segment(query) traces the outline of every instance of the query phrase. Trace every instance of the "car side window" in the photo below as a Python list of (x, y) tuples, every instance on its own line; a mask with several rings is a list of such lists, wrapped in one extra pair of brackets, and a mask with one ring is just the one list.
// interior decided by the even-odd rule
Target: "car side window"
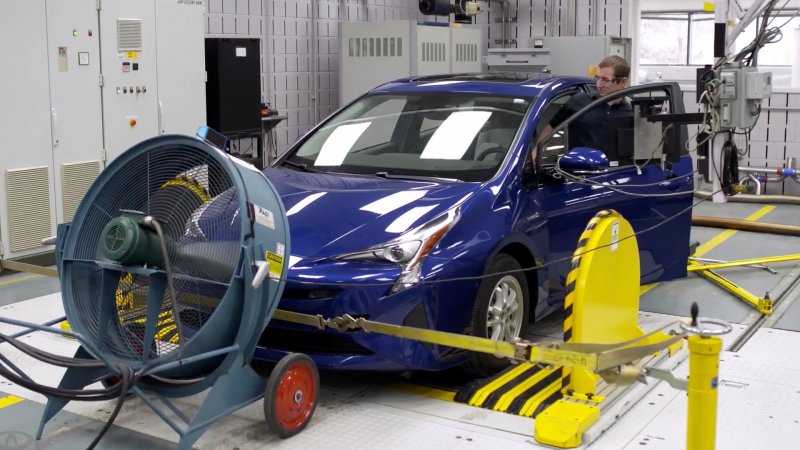
[[(609, 167), (639, 166), (660, 161), (661, 155), (678, 143), (682, 125), (671, 125), (653, 116), (669, 113), (669, 105), (674, 103), (670, 97), (671, 91), (661, 86), (643, 86), (636, 93), (625, 96), (614, 96), (613, 90), (609, 95), (609, 102), (600, 102), (591, 108), (582, 110), (587, 106), (598, 99), (598, 93), (591, 90), (569, 97), (569, 107), (571, 111), (582, 111), (565, 118), (563, 113), (555, 116), (559, 123), (554, 123), (556, 132), (551, 138), (541, 144), (540, 166), (554, 166), (560, 157), (568, 151), (579, 147), (595, 149), (603, 152), (609, 161)], [(555, 107), (558, 97), (548, 107)], [(565, 128), (558, 125), (567, 121)]]
[[(550, 124), (551, 120), (563, 109), (572, 96), (578, 92), (576, 89), (565, 93), (552, 100), (545, 109), (537, 126), (536, 135), (539, 136), (545, 127)], [(541, 164), (555, 164), (559, 156), (564, 153), (565, 138), (563, 130), (558, 132), (550, 139), (545, 144), (542, 148), (542, 153)]]

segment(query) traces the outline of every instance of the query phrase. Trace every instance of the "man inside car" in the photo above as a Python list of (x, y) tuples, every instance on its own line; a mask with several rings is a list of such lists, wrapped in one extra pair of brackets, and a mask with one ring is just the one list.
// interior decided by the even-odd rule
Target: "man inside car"
[[(566, 104), (558, 111), (540, 133), (537, 142), (542, 138), (550, 134), (555, 127), (578, 111), (599, 98), (628, 87), (630, 71), (630, 66), (624, 58), (615, 55), (607, 57), (600, 61), (594, 78), (597, 88), (597, 92), (580, 93), (572, 96)], [(608, 151), (608, 143), (609, 119), (632, 116), (632, 106), (623, 98), (617, 98), (603, 105), (595, 107), (583, 114), (568, 126), (568, 136), (569, 148), (586, 147)]]

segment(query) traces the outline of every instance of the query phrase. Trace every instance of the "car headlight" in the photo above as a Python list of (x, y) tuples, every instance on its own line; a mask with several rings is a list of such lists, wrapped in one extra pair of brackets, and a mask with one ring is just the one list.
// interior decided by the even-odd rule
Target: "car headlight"
[(403, 265), (403, 271), (390, 292), (395, 293), (408, 288), (419, 282), (422, 262), (427, 255), (441, 239), (457, 220), (460, 215), (460, 208), (456, 207), (391, 241), (362, 251), (340, 256), (339, 259), (350, 260), (377, 261), (394, 263)]

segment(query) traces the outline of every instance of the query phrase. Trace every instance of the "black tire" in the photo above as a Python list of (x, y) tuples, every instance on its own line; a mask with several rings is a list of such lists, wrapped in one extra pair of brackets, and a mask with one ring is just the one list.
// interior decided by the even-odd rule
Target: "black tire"
[(281, 438), (287, 438), (293, 436), (303, 430), (311, 419), (316, 408), (319, 391), (319, 374), (315, 363), (307, 355), (298, 353), (291, 353), (282, 358), (275, 366), (268, 378), (265, 391), (264, 406), (265, 419), (270, 429)]
[[(514, 338), (523, 336), (528, 323), (529, 313), (529, 293), (527, 279), (516, 259), (506, 254), (499, 254), (488, 268), (487, 274), (499, 274), (489, 276), (483, 279), (479, 287), (473, 310), (470, 329), (473, 336), (491, 338), (490, 331), (498, 338), (511, 342)], [(473, 352), (463, 366), (462, 370), (471, 375), (479, 377), (490, 376), (508, 366), (511, 361), (506, 358), (499, 358), (490, 354)], [(496, 307), (501, 298), (513, 301), (517, 306), (512, 308), (511, 304), (498, 314)], [(495, 326), (491, 326), (489, 318), (491, 314), (494, 318)], [(520, 312), (519, 297), (522, 303)], [(494, 306), (491, 311), (489, 306)], [(516, 271), (512, 273), (503, 272)]]

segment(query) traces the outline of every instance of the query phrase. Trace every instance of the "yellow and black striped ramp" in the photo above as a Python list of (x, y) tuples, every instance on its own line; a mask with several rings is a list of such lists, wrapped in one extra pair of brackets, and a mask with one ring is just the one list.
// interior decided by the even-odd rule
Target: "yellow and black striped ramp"
[(474, 381), (459, 389), (454, 398), (456, 402), (464, 403), (474, 406), (527, 417), (536, 417), (544, 408), (562, 397), (561, 391), (565, 385), (565, 374), (563, 368), (559, 367), (552, 368), (530, 363), (522, 363), (512, 366), (491, 377)]

